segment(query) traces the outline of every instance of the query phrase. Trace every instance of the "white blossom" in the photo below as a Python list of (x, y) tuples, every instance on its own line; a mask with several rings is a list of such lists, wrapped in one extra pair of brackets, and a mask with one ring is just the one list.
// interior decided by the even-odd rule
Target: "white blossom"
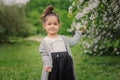
[(72, 4), (73, 7), (75, 4), (75, 0)]
[(98, 45), (97, 45), (93, 48), (97, 49), (98, 47)]
[[(113, 35), (114, 36), (113, 32), (108, 31), (113, 28), (113, 30), (118, 29), (120, 26), (120, 16), (119, 11), (120, 9), (118, 4), (120, 3), (120, 0), (117, 1), (117, 3), (115, 3), (115, 0), (112, 1), (108, 3), (108, 0), (90, 0), (86, 1), (85, 6), (84, 4), (82, 5), (80, 4), (84, 3), (85, 0), (79, 0), (80, 3), (76, 3), (77, 11), (76, 9), (77, 14), (75, 16), (76, 22), (73, 23), (71, 29), (72, 30), (73, 28), (80, 29), (78, 28), (83, 27), (87, 25), (88, 26), (87, 35), (88, 35), (87, 38), (91, 40), (90, 41), (88, 40), (81, 43), (84, 46), (82, 47), (86, 50), (83, 52), (91, 54), (96, 55), (96, 53), (97, 52), (98, 52), (97, 55), (98, 54), (102, 55), (103, 53), (108, 51), (110, 49), (107, 49), (107, 44), (109, 44), (111, 43), (108, 41), (112, 40)], [(113, 51), (117, 53), (115, 54), (120, 54), (119, 50), (118, 52), (117, 49), (117, 48), (113, 48)], [(101, 1), (102, 6), (98, 4), (100, 4), (100, 3)], [(100, 9), (94, 9), (98, 7)], [(114, 47), (114, 44), (111, 44), (113, 47)], [(107, 28), (108, 28), (110, 29), (107, 30)], [(87, 6), (86, 4), (87, 2)], [(102, 44), (101, 42), (102, 40)], [(92, 52), (96, 52), (94, 53)], [(109, 23), (110, 22), (112, 23)], [(110, 38), (107, 38), (108, 37)], [(100, 51), (101, 50), (103, 51)]]
[(117, 51), (117, 48), (114, 48), (114, 51)]
[(110, 32), (106, 35), (110, 36), (112, 34)]
[(79, 1), (81, 5), (84, 1), (85, 0), (79, 0)]
[(103, 34), (107, 33), (104, 29)]
[(113, 19), (112, 15), (110, 18), (109, 16), (109, 20), (113, 20)]
[(76, 23), (75, 27), (76, 29), (77, 30), (78, 30), (82, 27), (80, 23)]
[(74, 28), (69, 28), (71, 29), (67, 29), (67, 32), (73, 32), (74, 30)]
[(103, 53), (103, 51), (100, 51), (101, 56)]
[(105, 5), (107, 2), (107, 0), (102, 0), (102, 1)]
[(92, 14), (90, 17), (91, 20), (94, 20), (95, 18), (96, 17)]
[(85, 50), (84, 49), (84, 53), (87, 53), (89, 51)]
[(72, 6), (70, 6), (68, 10), (69, 13), (72, 13)]
[(90, 43), (84, 41), (83, 44), (85, 46), (87, 47), (85, 48), (90, 48), (91, 44), (90, 46)]
[(115, 14), (119, 9), (118, 4), (117, 6), (115, 6), (114, 10)]
[(99, 49), (102, 49), (102, 47), (99, 47)]
[(96, 52), (97, 50), (98, 49), (94, 48), (93, 51)]
[(120, 54), (120, 52), (116, 52), (116, 54)]
[(113, 8), (116, 6), (116, 2), (114, 1), (109, 5)]
[(103, 15), (103, 20), (106, 21), (107, 21), (107, 19), (106, 15)]
[(99, 5), (100, 1), (99, 3), (99, 0), (97, 0), (92, 3), (87, 6), (89, 7), (84, 8), (81, 13), (80, 11), (75, 17), (76, 19), (80, 19), (81, 17), (85, 16), (85, 14), (89, 13), (89, 12)]
[(110, 37), (112, 38), (113, 36), (111, 33)]

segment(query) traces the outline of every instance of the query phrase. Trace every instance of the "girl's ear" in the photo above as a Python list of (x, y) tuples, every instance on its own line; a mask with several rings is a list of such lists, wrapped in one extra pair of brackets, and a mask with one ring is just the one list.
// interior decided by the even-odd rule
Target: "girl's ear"
[(60, 26), (61, 26), (60, 22), (59, 25)]
[(59, 23), (59, 28), (61, 25), (61, 23)]

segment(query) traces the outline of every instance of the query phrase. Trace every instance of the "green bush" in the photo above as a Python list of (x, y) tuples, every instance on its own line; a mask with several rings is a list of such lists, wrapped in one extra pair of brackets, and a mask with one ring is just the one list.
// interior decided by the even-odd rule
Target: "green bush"
[(16, 5), (13, 5), (9, 6), (4, 4), (0, 4), (0, 42), (3, 41), (1, 42), (9, 41), (9, 38), (13, 36), (14, 38), (14, 36), (19, 37), (24, 37), (28, 36), (32, 34), (33, 34), (37, 33), (35, 32), (35, 28), (29, 23), (25, 15), (25, 13), (24, 6), (20, 7)]
[[(82, 26), (86, 26), (88, 30), (86, 35), (88, 40), (82, 42), (85, 51), (84, 52), (90, 55), (120, 55), (120, 23), (120, 1), (114, 0), (100, 0), (102, 1), (96, 0), (85, 0), (80, 0), (78, 1), (74, 1), (72, 5), (69, 9), (70, 14), (72, 14), (75, 18), (74, 22), (78, 23)], [(79, 25), (75, 25), (73, 26), (77, 26)]]

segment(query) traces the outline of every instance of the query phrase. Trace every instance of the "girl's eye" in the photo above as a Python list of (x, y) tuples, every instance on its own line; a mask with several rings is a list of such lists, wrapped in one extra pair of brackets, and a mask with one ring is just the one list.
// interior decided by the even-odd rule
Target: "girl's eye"
[(47, 23), (47, 25), (53, 25), (51, 24), (55, 25), (58, 25), (58, 23)]
[(54, 23), (54, 25), (57, 25), (57, 23)]
[(51, 25), (51, 23), (48, 23), (48, 25)]

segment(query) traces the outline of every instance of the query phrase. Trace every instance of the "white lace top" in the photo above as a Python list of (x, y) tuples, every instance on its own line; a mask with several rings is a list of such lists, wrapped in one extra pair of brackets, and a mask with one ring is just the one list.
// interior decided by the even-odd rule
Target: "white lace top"
[(65, 52), (66, 51), (65, 44), (61, 36), (57, 36), (59, 37), (52, 38), (48, 37), (45, 37), (45, 41), (48, 47), (51, 51), (52, 52)]

